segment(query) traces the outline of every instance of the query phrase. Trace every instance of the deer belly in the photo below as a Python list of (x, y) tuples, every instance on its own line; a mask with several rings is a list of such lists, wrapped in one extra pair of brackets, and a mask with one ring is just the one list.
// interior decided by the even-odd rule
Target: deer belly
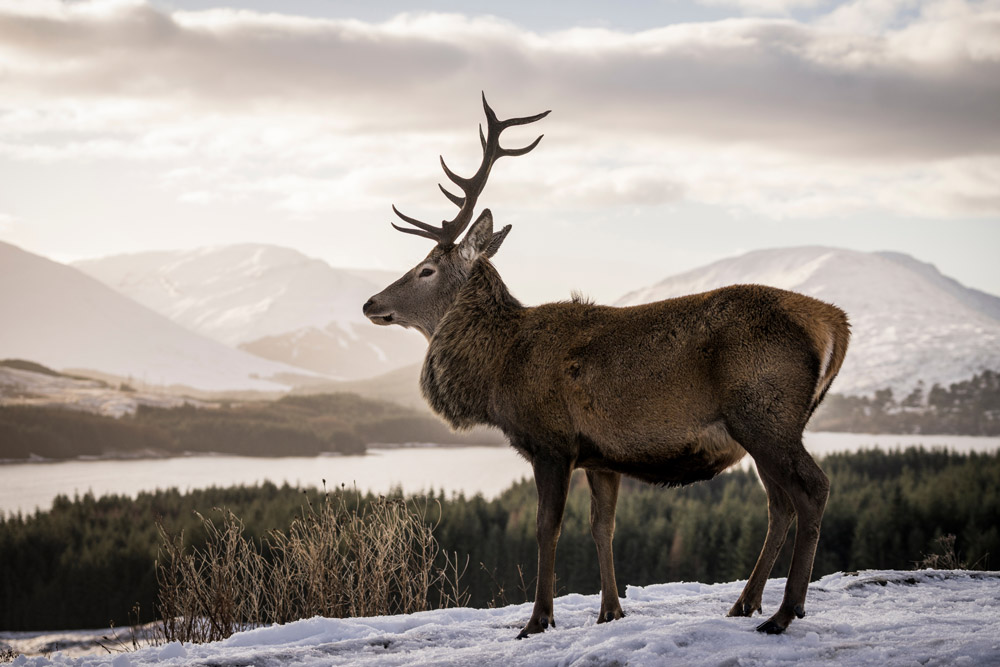
[(676, 441), (660, 441), (622, 444), (614, 448), (602, 447), (587, 438), (582, 438), (578, 468), (613, 471), (651, 483), (676, 486), (710, 479), (741, 460), (746, 453), (745, 449), (735, 441), (721, 423), (715, 423), (704, 428), (691, 437)]

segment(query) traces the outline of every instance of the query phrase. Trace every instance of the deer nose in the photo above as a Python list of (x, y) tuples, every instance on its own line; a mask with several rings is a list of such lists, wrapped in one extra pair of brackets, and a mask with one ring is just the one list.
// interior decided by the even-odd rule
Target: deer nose
[(363, 314), (367, 315), (369, 310), (374, 304), (374, 298), (370, 299), (364, 304), (363, 309)]

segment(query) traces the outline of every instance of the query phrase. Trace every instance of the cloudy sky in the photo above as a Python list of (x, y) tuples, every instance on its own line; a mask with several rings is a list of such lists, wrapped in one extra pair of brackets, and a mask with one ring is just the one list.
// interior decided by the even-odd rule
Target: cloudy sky
[(572, 288), (606, 302), (676, 272), (756, 248), (810, 244), (907, 251), (971, 286), (1000, 295), (1000, 0), (648, 0), (634, 3), (430, 0), (420, 3), (349, 0), (92, 0), (0, 0), (0, 239), (54, 259), (68, 260), (127, 252), (249, 242), (284, 244), (339, 266), (405, 269), (431, 249), (429, 241), (392, 231), (390, 205), (433, 223), (455, 212), (438, 190), (440, 153), (458, 173), (472, 174), (479, 162), (480, 90), (502, 117), (553, 111), (537, 125), (507, 131), (504, 143), (514, 147), (546, 134), (534, 153), (499, 161), (480, 203), (513, 229), (496, 261), (515, 294), (530, 303), (567, 297)]

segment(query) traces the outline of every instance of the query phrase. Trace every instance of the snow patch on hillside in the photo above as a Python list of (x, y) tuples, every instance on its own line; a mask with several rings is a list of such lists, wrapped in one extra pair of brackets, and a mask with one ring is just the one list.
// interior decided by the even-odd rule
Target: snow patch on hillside
[(97, 380), (50, 375), (0, 366), (0, 406), (9, 405), (68, 408), (117, 418), (135, 413), (139, 405), (163, 408), (178, 407), (185, 404), (205, 405), (202, 401), (172, 395), (129, 390), (124, 391)]
[(898, 398), (907, 395), (922, 379), (928, 389), (933, 383), (948, 384), (966, 379), (984, 370), (1000, 370), (1000, 298), (963, 287), (931, 266), (899, 253), (870, 253), (823, 247), (764, 249), (724, 260), (668, 278), (655, 285), (625, 295), (616, 305), (633, 305), (707, 291), (732, 284), (755, 283), (801, 292), (840, 306), (850, 315), (853, 336), (844, 366), (832, 389), (837, 393), (868, 394), (890, 386)]
[[(532, 611), (530, 603), (495, 609), (447, 609), (397, 616), (348, 619), (315, 618), (243, 632), (216, 643), (201, 645), (173, 643), (121, 655), (20, 657), (13, 664), (19, 666), (63, 665), (131, 667), (146, 665), (351, 665), (356, 666), (419, 665), (742, 665), (1000, 665), (1000, 573), (925, 570), (913, 572), (879, 571), (828, 575), (811, 584), (805, 619), (795, 620), (785, 634), (771, 637), (754, 631), (761, 618), (729, 618), (725, 615), (745, 582), (719, 584), (675, 583), (627, 588), (623, 606), (627, 617), (609, 624), (595, 624), (600, 595), (566, 595), (555, 599), (556, 627), (521, 641), (513, 639)], [(785, 579), (769, 580), (763, 600), (764, 610), (774, 610), (780, 602)]]
[(292, 249), (266, 245), (242, 244), (183, 251), (137, 253), (78, 262), (74, 266), (104, 283), (187, 328), (230, 345), (234, 345), (311, 326), (321, 328), (335, 320), (362, 323), (361, 304), (379, 288), (370, 282), (351, 273), (335, 270), (321, 260), (310, 258)]
[[(78, 262), (75, 266), (112, 288), (193, 331), (268, 359), (288, 363), (341, 379), (370, 377), (420, 361), (427, 346), (422, 339), (402, 330), (376, 330), (362, 314), (362, 304), (397, 277), (388, 278), (388, 272), (341, 270), (289, 248), (266, 245), (242, 244), (184, 251), (139, 253)], [(377, 340), (378, 355), (368, 346), (370, 340)]]
[(0, 243), (0, 310), (5, 318), (0, 333), (0, 358), (16, 358), (34, 361), (56, 369), (88, 369), (125, 378), (132, 377), (135, 385), (184, 386), (206, 390), (288, 390), (289, 383), (272, 378), (314, 375), (237, 350), (192, 332), (127, 298), (78, 270), (29, 253), (9, 244)]

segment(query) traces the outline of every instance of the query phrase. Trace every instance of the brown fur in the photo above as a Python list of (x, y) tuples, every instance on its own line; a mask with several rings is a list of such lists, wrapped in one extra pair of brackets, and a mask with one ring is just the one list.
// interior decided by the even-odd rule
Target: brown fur
[[(628, 308), (618, 308), (573, 302), (525, 308), (510, 296), (492, 265), (482, 257), (431, 340), (422, 375), (422, 391), (432, 407), (458, 429), (484, 423), (498, 426), (515, 440), (541, 440), (558, 443), (561, 452), (583, 467), (632, 474), (654, 482), (681, 483), (708, 478), (741, 459), (745, 451), (728, 433), (726, 403), (756, 401), (764, 418), (796, 428), (804, 427), (806, 413), (811, 409), (827, 330), (836, 326), (839, 344), (827, 375), (834, 375), (842, 360), (847, 336), (846, 319), (840, 309), (802, 295), (757, 285), (733, 286), (702, 294)], [(669, 459), (662, 479), (651, 479), (650, 471)], [(692, 468), (690, 480), (675, 469)], [(531, 460), (533, 453), (529, 446), (523, 453)], [(814, 320), (803, 320), (810, 308)]]
[[(535, 609), (520, 636), (542, 631), (553, 622), (552, 607), (554, 557), (571, 470), (585, 468), (592, 488), (592, 529), (601, 564), (602, 598), (600, 623), (623, 616), (615, 584), (611, 540), (620, 475), (659, 484), (679, 485), (711, 478), (751, 453), (769, 497), (769, 531), (757, 565), (731, 615), (749, 615), (759, 610), (763, 588), (792, 519), (798, 515), (798, 532), (784, 600), (778, 611), (757, 629), (771, 633), (783, 631), (795, 615), (802, 614), (829, 483), (802, 445), (802, 430), (842, 365), (850, 335), (846, 315), (834, 306), (800, 294), (758, 285), (731, 286), (700, 294), (625, 308), (599, 306), (579, 299), (526, 308), (513, 298), (484, 253), (465, 263), (453, 259), (458, 250), (438, 247), (413, 272), (431, 262), (442, 273), (430, 306), (407, 310), (409, 300), (422, 298), (406, 276), (365, 305), (366, 312), (376, 323), (400, 323), (423, 330), (430, 341), (420, 383), (428, 403), (457, 429), (486, 423), (503, 429), (513, 446), (533, 465), (539, 496), (538, 522), (539, 564)], [(492, 235), (492, 220), (487, 210), (462, 242), (485, 249)], [(444, 310), (443, 316), (419, 315)]]

